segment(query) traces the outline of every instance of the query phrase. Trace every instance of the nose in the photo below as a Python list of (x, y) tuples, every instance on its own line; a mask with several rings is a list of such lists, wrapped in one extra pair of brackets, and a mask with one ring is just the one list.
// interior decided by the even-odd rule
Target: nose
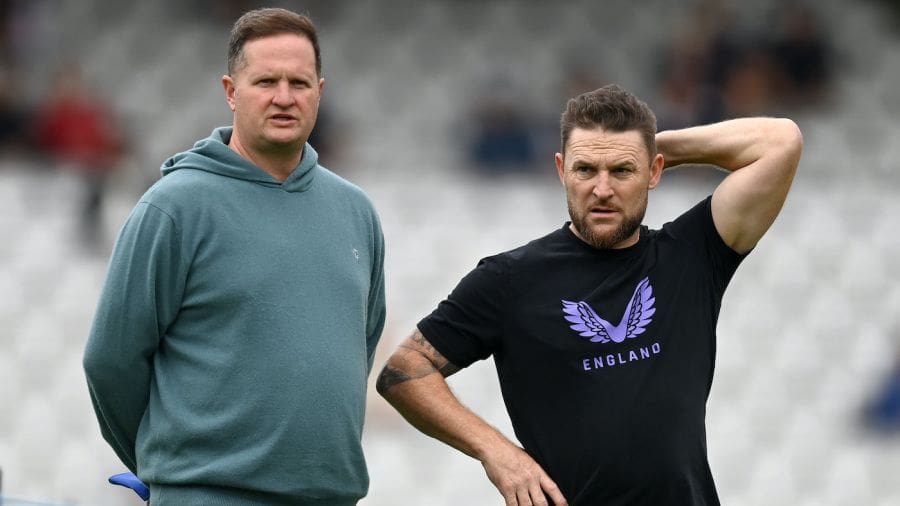
[(282, 107), (289, 107), (293, 101), (290, 91), (289, 83), (282, 81), (277, 84), (272, 100), (273, 104)]
[(611, 197), (613, 194), (612, 186), (610, 184), (609, 175), (604, 171), (599, 173), (595, 181), (592, 192), (597, 198), (604, 199)]

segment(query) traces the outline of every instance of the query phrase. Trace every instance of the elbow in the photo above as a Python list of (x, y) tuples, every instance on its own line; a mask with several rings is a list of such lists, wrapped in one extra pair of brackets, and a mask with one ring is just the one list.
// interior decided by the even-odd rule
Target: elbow
[(127, 360), (125, 356), (113, 355), (95, 348), (89, 345), (82, 358), (82, 368), (89, 385), (95, 385), (114, 386), (121, 385), (130, 380), (138, 378), (150, 378), (150, 362), (143, 360)]
[(82, 361), (82, 367), (85, 375), (89, 382), (94, 379), (103, 374), (105, 367), (105, 363), (95, 354), (88, 352), (84, 354)]
[(779, 143), (785, 151), (786, 157), (793, 161), (793, 166), (796, 166), (799, 162), (803, 147), (803, 135), (801, 130), (797, 123), (790, 119), (782, 118), (777, 120), (778, 124), (776, 137)]
[(786, 119), (782, 119), (783, 126), (782, 127), (784, 137), (787, 143), (795, 147), (798, 151), (802, 150), (803, 142), (803, 137), (801, 129), (797, 123), (792, 120), (784, 118)]
[(392, 405), (397, 396), (397, 388), (402, 384), (406, 384), (436, 371), (430, 364), (420, 362), (421, 358), (417, 354), (401, 348), (390, 357), (378, 375), (375, 386), (376, 391)]
[(387, 389), (383, 383), (383, 378), (385, 374), (386, 365), (380, 372), (376, 378), (375, 387), (376, 392), (383, 398), (387, 399)]
[(121, 371), (117, 371), (104, 361), (90, 357), (85, 357), (82, 363), (83, 370), (88, 387), (92, 390), (105, 390), (111, 386), (121, 384), (122, 380)]
[(82, 366), (86, 375), (89, 380), (114, 380), (117, 374), (128, 371), (117, 368), (122, 364), (118, 357), (113, 357), (105, 348), (89, 340), (88, 344), (85, 349), (82, 359)]
[(392, 367), (391, 367), (390, 362), (383, 367), (376, 380), (375, 387), (377, 393), (386, 400), (390, 402), (391, 398), (391, 387), (400, 381), (397, 380), (406, 377), (402, 372)]

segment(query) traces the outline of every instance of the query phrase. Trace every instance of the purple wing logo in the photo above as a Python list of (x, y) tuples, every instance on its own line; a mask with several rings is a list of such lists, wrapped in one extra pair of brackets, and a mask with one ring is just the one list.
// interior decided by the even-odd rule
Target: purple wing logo
[(612, 341), (618, 343), (622, 342), (626, 339), (633, 338), (645, 332), (645, 327), (652, 321), (652, 317), (655, 312), (653, 290), (648, 278), (644, 278), (638, 284), (626, 308), (621, 321), (615, 326), (602, 318), (584, 301), (575, 302), (562, 300), (565, 319), (571, 323), (570, 327), (584, 337), (589, 338), (593, 342), (606, 343)]

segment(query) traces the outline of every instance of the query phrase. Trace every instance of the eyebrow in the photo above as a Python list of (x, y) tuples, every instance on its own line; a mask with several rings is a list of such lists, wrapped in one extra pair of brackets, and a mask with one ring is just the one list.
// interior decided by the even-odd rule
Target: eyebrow
[[(636, 167), (639, 165), (636, 160), (627, 157), (621, 158), (605, 165), (610, 168), (623, 167)], [(585, 166), (597, 167), (599, 165), (595, 160), (577, 157), (572, 160), (571, 165), (572, 167)]]
[(262, 70), (255, 72), (249, 72), (247, 75), (252, 78), (256, 79), (263, 78), (280, 78), (284, 77), (290, 80), (298, 79), (309, 80), (315, 80), (315, 75), (312, 73), (308, 74), (304, 72), (300, 73), (287, 73), (269, 70)]

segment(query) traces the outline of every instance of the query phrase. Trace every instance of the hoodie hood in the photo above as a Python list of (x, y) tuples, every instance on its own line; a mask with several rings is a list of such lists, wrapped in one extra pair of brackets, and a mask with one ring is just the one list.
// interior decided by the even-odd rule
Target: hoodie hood
[(290, 192), (302, 192), (310, 187), (315, 176), (318, 155), (309, 143), (305, 144), (302, 157), (299, 164), (284, 182), (280, 182), (259, 167), (240, 156), (228, 146), (232, 132), (232, 127), (219, 127), (214, 130), (209, 137), (196, 142), (192, 149), (174, 155), (165, 161), (161, 168), (162, 175), (165, 176), (177, 170), (186, 169), (200, 170), (236, 179), (244, 180)]

